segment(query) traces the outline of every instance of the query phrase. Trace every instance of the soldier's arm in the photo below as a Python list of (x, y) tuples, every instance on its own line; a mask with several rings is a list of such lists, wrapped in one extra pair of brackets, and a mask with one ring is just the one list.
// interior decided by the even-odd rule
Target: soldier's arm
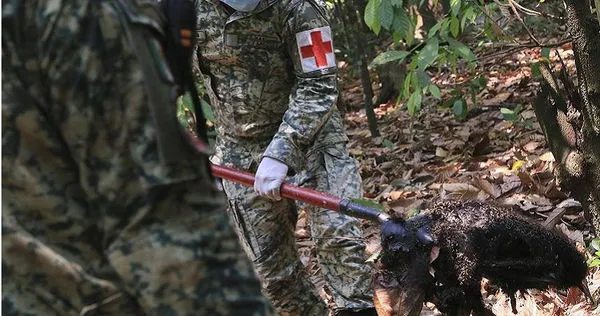
[(278, 131), (263, 155), (281, 161), (293, 169), (298, 170), (300, 162), (304, 159), (304, 154), (331, 115), (332, 110), (335, 106), (338, 94), (336, 73), (337, 69), (333, 49), (332, 32), (328, 20), (322, 7), (312, 1), (300, 0), (286, 20), (284, 35), (289, 55), (291, 59), (296, 77), (296, 84), (290, 94), (289, 107), (284, 116)]

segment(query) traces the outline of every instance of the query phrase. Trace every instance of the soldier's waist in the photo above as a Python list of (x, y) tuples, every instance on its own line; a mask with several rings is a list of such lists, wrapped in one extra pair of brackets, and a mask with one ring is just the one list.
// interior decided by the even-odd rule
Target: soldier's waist
[(277, 128), (261, 130), (241, 130), (234, 128), (236, 127), (230, 128), (224, 127), (226, 128), (218, 128), (217, 134), (220, 140), (225, 143), (245, 145), (249, 145), (266, 144), (265, 147), (270, 142), (277, 131)]

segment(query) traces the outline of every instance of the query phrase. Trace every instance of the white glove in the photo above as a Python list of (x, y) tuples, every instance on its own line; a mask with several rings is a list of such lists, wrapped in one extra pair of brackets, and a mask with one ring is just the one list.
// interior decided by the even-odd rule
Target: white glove
[(254, 189), (257, 194), (273, 200), (281, 200), (280, 192), (280, 188), (287, 174), (288, 166), (277, 160), (268, 157), (264, 157), (259, 166), (255, 176)]

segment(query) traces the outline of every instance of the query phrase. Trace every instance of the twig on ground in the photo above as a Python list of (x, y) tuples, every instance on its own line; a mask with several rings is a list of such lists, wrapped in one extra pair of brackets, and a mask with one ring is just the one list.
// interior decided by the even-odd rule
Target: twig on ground
[(516, 17), (521, 23), (524, 28), (534, 42), (539, 45), (542, 45), (537, 39), (527, 25), (519, 13), (518, 8), (517, 10), (516, 4), (514, 0), (508, 0), (508, 2), (512, 9)]

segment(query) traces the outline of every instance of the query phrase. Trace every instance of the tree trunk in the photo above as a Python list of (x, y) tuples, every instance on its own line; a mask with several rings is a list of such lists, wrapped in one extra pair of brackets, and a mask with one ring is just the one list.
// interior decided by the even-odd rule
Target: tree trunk
[(368, 122), (370, 132), (372, 137), (376, 137), (380, 136), (377, 122), (373, 107), (373, 96), (372, 83), (368, 68), (367, 54), (364, 49), (365, 45), (365, 37), (364, 35), (368, 30), (362, 18), (364, 15), (358, 8), (364, 7), (359, 0), (354, 0), (360, 2), (355, 6), (353, 1), (349, 1), (345, 4), (347, 7), (348, 19), (349, 25), (354, 25), (355, 33), (354, 32), (355, 46), (355, 63), (358, 65), (362, 89), (363, 89), (364, 102), (364, 106)]
[[(380, 136), (378, 128), (377, 120), (374, 111), (372, 101), (373, 97), (373, 93), (371, 85), (371, 81), (368, 69), (367, 63), (366, 56), (363, 54), (359, 62), (361, 83), (363, 88), (364, 100), (365, 104), (364, 105), (366, 114), (368, 121), (369, 128), (372, 138)], [(356, 46), (360, 48), (360, 45)]]
[(573, 41), (573, 48), (577, 73), (577, 89), (566, 74), (566, 69), (557, 79), (550, 71), (548, 67), (541, 67), (545, 81), (534, 105), (536, 114), (548, 141), (550, 148), (559, 164), (557, 177), (563, 189), (570, 191), (574, 197), (582, 203), (586, 217), (591, 223), (596, 233), (600, 233), (600, 35), (600, 25), (593, 15), (586, 1), (574, 0), (564, 0), (568, 22), (567, 29)]

